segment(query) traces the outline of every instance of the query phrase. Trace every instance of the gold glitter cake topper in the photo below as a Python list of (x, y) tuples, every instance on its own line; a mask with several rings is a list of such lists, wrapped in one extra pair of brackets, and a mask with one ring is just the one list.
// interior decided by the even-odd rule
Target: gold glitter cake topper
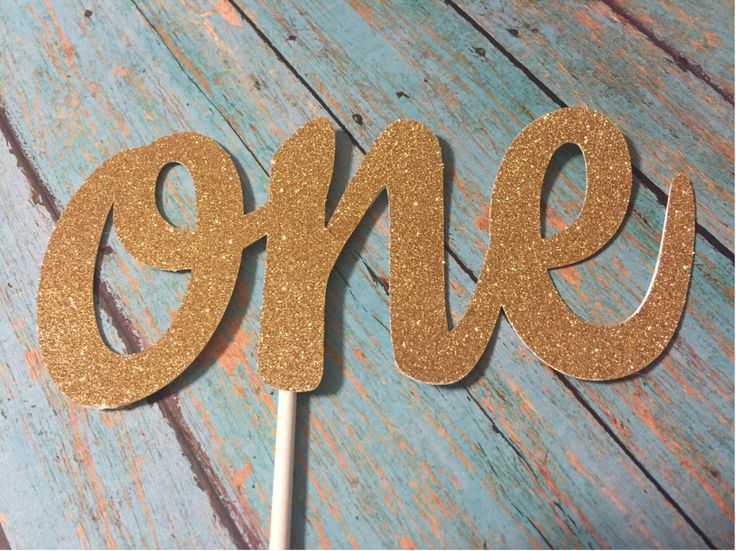
[[(604, 326), (581, 321), (567, 306), (550, 280), (549, 270), (579, 262), (599, 251), (615, 234), (628, 208), (632, 181), (629, 151), (620, 130), (605, 115), (584, 107), (558, 110), (533, 121), (511, 144), (500, 165), (491, 197), (489, 245), (474, 294), (461, 321), (449, 329), (445, 308), (443, 165), (438, 139), (421, 123), (402, 119), (388, 126), (368, 151), (331, 217), (326, 221), (325, 204), (334, 164), (335, 134), (327, 119), (311, 120), (284, 143), (272, 160), (269, 202), (244, 215), (240, 180), (231, 158), (215, 141), (192, 132), (168, 136), (146, 146), (121, 152), (103, 163), (73, 196), (52, 235), (44, 258), (38, 295), (38, 325), (44, 362), (58, 387), (75, 402), (99, 408), (118, 407), (146, 397), (175, 379), (199, 355), (218, 325), (235, 286), (243, 248), (267, 235), (267, 258), (258, 355), (258, 370), (265, 383), (283, 390), (308, 391), (318, 386), (323, 372), (324, 313), (327, 282), (338, 255), (377, 195), (386, 188), (390, 207), (390, 317), (393, 352), (398, 369), (413, 379), (430, 384), (450, 384), (468, 375), (483, 353), (501, 310), (528, 347), (546, 364), (564, 374), (588, 380), (611, 380), (642, 370), (662, 352), (677, 328), (687, 295), (694, 244), (695, 208), (691, 183), (681, 174), (672, 182), (659, 256), (650, 288), (636, 313), (618, 325)], [(141, 353), (117, 354), (103, 342), (95, 317), (93, 285), (97, 253), (105, 221), (114, 207), (114, 226), (124, 247), (138, 260), (157, 269), (191, 271), (186, 293), (167, 331), (159, 341)], [(580, 145), (587, 166), (587, 191), (582, 211), (570, 226), (547, 238), (541, 237), (541, 191), (546, 169), (555, 151), (566, 142)], [(156, 181), (163, 167), (178, 162), (189, 170), (196, 190), (197, 220), (194, 230), (173, 227), (159, 212), (155, 198)]]

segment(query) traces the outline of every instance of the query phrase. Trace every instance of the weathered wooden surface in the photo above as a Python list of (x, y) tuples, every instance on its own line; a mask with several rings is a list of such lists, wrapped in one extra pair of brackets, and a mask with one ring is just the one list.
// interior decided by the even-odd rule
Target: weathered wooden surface
[(733, 101), (733, 58), (729, 44), (733, 43), (734, 25), (734, 9), (733, 2), (724, 1), (716, 2), (682, 2), (677, 4), (661, 0), (611, 0), (606, 2), (615, 12), (652, 41), (671, 55), (680, 67), (702, 79), (728, 100)]
[(673, 173), (684, 170), (690, 176), (699, 199), (698, 222), (733, 252), (732, 208), (733, 204), (733, 149), (730, 136), (733, 104), (691, 72), (680, 68), (674, 59), (602, 2), (592, 2), (584, 8), (573, 2), (561, 2), (550, 5), (518, 3), (469, 1), (461, 3), (479, 27), (494, 36), (506, 51), (519, 60), (541, 81), (556, 100), (572, 105), (582, 103), (605, 110), (633, 141), (636, 163), (655, 185), (666, 191)]
[[(175, 431), (155, 404), (147, 404), (128, 410), (104, 412), (91, 411), (69, 402), (50, 385), (40, 361), (35, 324), (35, 297), (37, 274), (53, 219), (38, 201), (4, 141), (0, 154), (0, 209), (0, 238), (3, 244), (2, 285), (3, 316), (1, 320), (2, 379), (0, 463), (3, 474), (1, 501), (2, 526), (14, 546), (100, 547), (121, 544), (143, 547), (192, 547), (203, 541), (230, 548), (233, 542), (210, 508), (210, 504), (182, 450)], [(114, 346), (123, 346), (105, 315), (106, 333)], [(202, 512), (192, 519), (193, 509)]]
[[(300, 397), (294, 545), (337, 546), (730, 546), (733, 541), (733, 422), (732, 103), (711, 86), (725, 77), (694, 54), (721, 60), (732, 58), (730, 45), (669, 44), (713, 76), (710, 84), (669, 59), (667, 51), (605, 4), (542, 13), (510, 7), (475, 12), (473, 6), (399, 4), (364, 7), (331, 3), (190, 2), (0, 5), (0, 90), (5, 134), (14, 151), (2, 153), (3, 370), (2, 463), (6, 475), (0, 483), (0, 522), (11, 546), (260, 546), (267, 536), (275, 399), (256, 377), (255, 355), (264, 255), (263, 242), (248, 250), (232, 304), (211, 345), (179, 381), (144, 405), (112, 413), (85, 411), (63, 400), (40, 366), (33, 319), (36, 273), (55, 215), (94, 167), (113, 152), (178, 130), (195, 130), (217, 139), (244, 169), (249, 207), (266, 201), (268, 161), (278, 145), (307, 119), (326, 114), (343, 130), (333, 199), (385, 123), (402, 116), (422, 120), (442, 138), (448, 168), (448, 271), (452, 316), (461, 317), (487, 244), (487, 202), (498, 161), (515, 134), (530, 120), (564, 103), (586, 103), (611, 114), (629, 138), (639, 172), (632, 211), (620, 236), (594, 260), (555, 273), (556, 282), (575, 310), (602, 323), (624, 318), (643, 296), (654, 267), (669, 181), (682, 166), (690, 171), (696, 189), (700, 229), (688, 306), (680, 330), (668, 352), (643, 375), (610, 385), (583, 383), (557, 376), (534, 359), (503, 320), (484, 359), (465, 383), (442, 388), (414, 384), (394, 370), (389, 341), (386, 278), (388, 264), (386, 199), (379, 200), (340, 259), (328, 292), (326, 379), (316, 393)], [(163, 333), (183, 291), (186, 275), (152, 272), (131, 259), (112, 237), (101, 265), (112, 319), (104, 331), (119, 350), (147, 346)], [(583, 196), (584, 167), (578, 155), (560, 167), (545, 214), (549, 232), (573, 220)], [(167, 214), (183, 223), (193, 221), (191, 188), (176, 173), (164, 191)], [(648, 60), (627, 79), (617, 58)], [(673, 20), (650, 29), (672, 41), (685, 34), (662, 33)], [(640, 101), (641, 86), (658, 91), (653, 101)], [(602, 56), (607, 44), (619, 47), (616, 60)], [(593, 20), (596, 32), (577, 32)], [(523, 36), (524, 23), (538, 32)]]

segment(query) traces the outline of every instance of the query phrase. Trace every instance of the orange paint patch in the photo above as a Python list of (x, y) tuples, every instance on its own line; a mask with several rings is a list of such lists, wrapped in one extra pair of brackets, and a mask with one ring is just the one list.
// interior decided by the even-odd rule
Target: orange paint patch
[(481, 213), (477, 215), (474, 221), (475, 228), (481, 231), (488, 231), (489, 227), (489, 207), (484, 207)]
[(439, 483), (433, 472), (432, 468), (431, 468), (427, 462), (421, 461), (420, 464), (423, 467), (431, 481), (434, 486), (439, 486)]
[[(581, 25), (587, 29), (587, 33), (589, 37), (599, 44), (601, 44), (601, 40), (599, 35), (600, 23), (584, 10), (575, 10), (573, 15)], [(583, 28), (579, 31), (583, 32)]]
[(89, 544), (88, 543), (88, 539), (84, 530), (84, 529), (80, 523), (75, 529), (75, 531), (79, 540), (81, 548), (87, 548)]
[(398, 546), (402, 549), (416, 549), (416, 546), (410, 537), (406, 536), (400, 536), (397, 538)]
[(367, 366), (367, 360), (360, 350), (357, 347), (353, 349), (353, 354), (356, 359), (364, 366)]
[(123, 119), (119, 113), (112, 111), (111, 113), (118, 127), (125, 137), (128, 138), (129, 136), (129, 130), (125, 124)]
[(577, 289), (580, 285), (581, 275), (579, 270), (574, 266), (570, 266), (568, 267), (563, 267), (556, 270), (557, 273), (562, 276), (565, 281)]
[(106, 427), (111, 428), (115, 427), (114, 426), (114, 419), (115, 415), (114, 413), (106, 412), (104, 412), (104, 411), (100, 413), (100, 419)]
[(14, 320), (13, 319), (12, 326), (11, 324), (12, 328), (15, 332), (20, 332), (25, 326), (25, 317), (21, 317)]
[(242, 490), (245, 479), (251, 475), (253, 471), (253, 466), (248, 462), (244, 467), (237, 472), (231, 479), (234, 486)]
[(575, 470), (583, 475), (590, 480), (586, 472), (581, 465), (576, 457), (573, 452), (568, 450), (566, 455), (571, 464)]
[(223, 18), (227, 22), (234, 26), (241, 27), (242, 23), (240, 16), (237, 12), (227, 0), (219, 0), (214, 7), (215, 12)]
[(37, 382), (40, 378), (40, 370), (42, 366), (42, 362), (40, 354), (38, 349), (32, 348), (28, 348), (24, 353), (24, 358), (28, 366), (29, 379)]
[(460, 489), (457, 477), (453, 474), (451, 472), (448, 476), (448, 479), (452, 487), (457, 491)]
[(618, 258), (614, 258), (613, 257), (612, 262), (618, 273), (627, 279), (630, 280), (632, 279), (631, 275), (623, 266)]
[(556, 232), (558, 232), (566, 228), (568, 225), (559, 213), (553, 208), (547, 207), (544, 212), (545, 222), (548, 227), (552, 229)]
[(396, 509), (393, 503), (392, 497), (385, 493), (382, 493), (382, 496), (384, 503), (392, 514), (396, 514)]
[(73, 60), (74, 50), (71, 43), (62, 31), (59, 22), (48, 1), (46, 0), (45, 4), (51, 18), (55, 30), (64, 51), (64, 58), (67, 64), (71, 65)]

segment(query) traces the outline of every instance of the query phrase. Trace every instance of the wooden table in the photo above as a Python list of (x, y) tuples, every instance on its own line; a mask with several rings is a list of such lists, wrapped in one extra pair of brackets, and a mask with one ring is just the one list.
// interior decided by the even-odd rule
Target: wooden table
[[(733, 201), (733, 11), (728, 2), (620, 0), (544, 3), (464, 0), (387, 4), (235, 0), (47, 2), (0, 3), (0, 127), (5, 138), (0, 149), (0, 305), (0, 470), (0, 543), (14, 547), (260, 547), (267, 541), (276, 397), (257, 377), (255, 357), (265, 255), (264, 241), (248, 249), (234, 297), (219, 331), (197, 362), (170, 387), (135, 408), (98, 412), (73, 405), (54, 387), (41, 362), (34, 319), (37, 278), (46, 242), (68, 198), (107, 156), (173, 132), (194, 130), (214, 138), (230, 151), (246, 177), (249, 208), (267, 201), (269, 161), (280, 143), (307, 120), (327, 115), (339, 133), (335, 198), (373, 140), (389, 122), (403, 116), (424, 122), (441, 138), (447, 167), (449, 308), (455, 321), (463, 314), (488, 243), (488, 203), (498, 161), (516, 134), (531, 120), (560, 107), (584, 104), (607, 113), (629, 140), (636, 169), (632, 208), (620, 235), (592, 261), (554, 272), (555, 282), (573, 309), (586, 319), (608, 324), (626, 318), (641, 301), (653, 273), (670, 181), (679, 170), (690, 174), (697, 198), (697, 242), (689, 300), (678, 334), (664, 355), (642, 374), (613, 384), (588, 383), (560, 376), (536, 360), (503, 319), (483, 360), (464, 382), (446, 387), (420, 386), (394, 368), (388, 326), (388, 217), (385, 195), (374, 206), (343, 253), (330, 281), (326, 326), (326, 378), (316, 392), (299, 397), (293, 545), (312, 547), (728, 547), (734, 544)], [(117, 351), (148, 347), (164, 333), (185, 289), (186, 275), (152, 271), (128, 256), (112, 234), (101, 255), (101, 317), (104, 334)], [(557, 231), (575, 218), (584, 196), (584, 164), (578, 150), (565, 147), (553, 161), (545, 210), (546, 232)], [(193, 192), (181, 168), (164, 182), (163, 209), (176, 224), (193, 224)]]

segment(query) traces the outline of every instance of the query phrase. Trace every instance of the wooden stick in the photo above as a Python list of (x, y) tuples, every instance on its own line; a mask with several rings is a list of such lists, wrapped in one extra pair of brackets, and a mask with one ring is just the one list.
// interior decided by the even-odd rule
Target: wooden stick
[(276, 440), (274, 460), (274, 471), (269, 546), (271, 550), (284, 550), (290, 548), (290, 530), (292, 491), (294, 444), (295, 422), (297, 392), (279, 390), (278, 397)]

